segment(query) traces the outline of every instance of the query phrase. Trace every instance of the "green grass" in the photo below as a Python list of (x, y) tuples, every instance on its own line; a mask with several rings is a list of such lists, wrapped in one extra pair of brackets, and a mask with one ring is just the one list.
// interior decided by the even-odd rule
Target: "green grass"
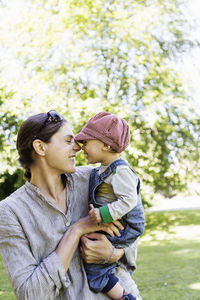
[[(195, 211), (181, 211), (159, 212), (146, 215), (146, 230), (144, 235), (140, 240), (137, 263), (137, 270), (134, 274), (134, 278), (139, 288), (141, 294), (144, 300), (200, 300), (200, 249), (199, 245), (200, 237), (200, 210)], [(0, 300), (16, 300), (0, 259)]]
[(200, 300), (200, 249), (199, 245), (200, 237), (200, 211), (172, 211), (168, 212), (160, 212), (148, 214), (146, 216), (146, 223), (147, 223), (145, 235), (141, 238), (138, 251), (137, 265), (137, 269), (133, 276), (137, 284), (141, 294), (144, 300)]
[(8, 281), (6, 273), (2, 263), (2, 261), (0, 258), (0, 300), (14, 300), (17, 298), (14, 295), (14, 293), (12, 291), (10, 282)]

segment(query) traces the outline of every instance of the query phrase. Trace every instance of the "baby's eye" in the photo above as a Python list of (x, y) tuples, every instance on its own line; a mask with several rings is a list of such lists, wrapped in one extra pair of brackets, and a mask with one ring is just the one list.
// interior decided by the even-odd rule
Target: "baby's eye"
[(69, 144), (71, 144), (73, 140), (67, 140), (65, 141)]

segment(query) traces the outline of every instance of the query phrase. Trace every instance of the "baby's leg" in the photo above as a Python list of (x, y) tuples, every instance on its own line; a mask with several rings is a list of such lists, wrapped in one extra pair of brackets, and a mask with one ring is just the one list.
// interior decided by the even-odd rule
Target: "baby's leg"
[(123, 295), (123, 289), (119, 283), (118, 281), (115, 286), (109, 291), (108, 290), (107, 294), (111, 299), (120, 299)]
[(107, 292), (106, 294), (112, 299), (121, 300), (125, 299), (130, 300), (136, 300), (136, 297), (135, 297), (131, 294), (126, 293), (119, 283), (118, 281), (114, 286), (113, 288), (108, 291)]

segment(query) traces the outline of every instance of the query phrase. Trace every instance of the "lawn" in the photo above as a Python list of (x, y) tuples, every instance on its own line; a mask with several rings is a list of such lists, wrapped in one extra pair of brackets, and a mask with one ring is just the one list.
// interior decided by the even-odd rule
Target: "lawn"
[(144, 300), (200, 300), (200, 225), (200, 210), (183, 211), (157, 212), (146, 215), (146, 230), (145, 235), (141, 238), (138, 251), (137, 266), (137, 270), (134, 274), (134, 278), (137, 284), (141, 294)]
[[(141, 239), (138, 251), (137, 270), (134, 274), (134, 278), (138, 286), (144, 300), (200, 300), (200, 249), (199, 245), (200, 237), (200, 210), (194, 211), (183, 211), (156, 212), (146, 214), (146, 230), (144, 235)], [(13, 294), (1, 261), (0, 262), (0, 300), (16, 300)]]
[(14, 296), (14, 292), (13, 294), (10, 283), (7, 278), (5, 270), (2, 263), (1, 258), (0, 260), (0, 300), (14, 300), (17, 298)]

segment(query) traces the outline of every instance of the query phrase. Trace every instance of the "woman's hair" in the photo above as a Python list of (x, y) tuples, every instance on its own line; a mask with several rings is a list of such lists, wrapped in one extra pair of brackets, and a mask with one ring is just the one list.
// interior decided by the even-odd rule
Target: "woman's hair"
[(27, 180), (31, 178), (30, 166), (34, 161), (33, 153), (34, 149), (32, 144), (35, 139), (39, 139), (47, 143), (49, 142), (51, 138), (60, 128), (63, 124), (67, 122), (67, 121), (58, 115), (60, 119), (59, 120), (49, 117), (49, 113), (40, 113), (30, 117), (22, 123), (18, 132), (17, 139), (17, 143), (16, 143), (19, 156), (19, 161), (21, 165), (25, 170), (25, 174), (24, 175)]

